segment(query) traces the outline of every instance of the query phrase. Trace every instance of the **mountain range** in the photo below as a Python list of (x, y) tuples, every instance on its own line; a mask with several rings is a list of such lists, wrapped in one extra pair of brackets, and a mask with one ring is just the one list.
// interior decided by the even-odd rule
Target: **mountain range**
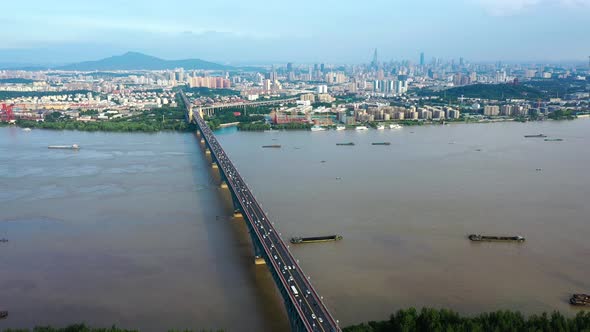
[(115, 70), (162, 70), (180, 68), (187, 70), (226, 70), (234, 68), (232, 67), (223, 65), (198, 59), (170, 60), (163, 59), (136, 52), (128, 52), (122, 55), (110, 57), (95, 61), (87, 61), (51, 68), (56, 70), (73, 71)]

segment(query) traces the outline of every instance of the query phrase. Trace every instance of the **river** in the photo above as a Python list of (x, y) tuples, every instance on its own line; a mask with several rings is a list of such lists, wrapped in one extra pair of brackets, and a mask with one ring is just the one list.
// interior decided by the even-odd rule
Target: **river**
[[(342, 326), (367, 320), (384, 319), (400, 308), (429, 306), (451, 308), (467, 314), (508, 308), (529, 313), (556, 310), (575, 315), (567, 300), (571, 292), (590, 292), (590, 244), (590, 148), (590, 119), (560, 122), (504, 123), (412, 127), (396, 130), (302, 132), (240, 132), (228, 127), (217, 132), (220, 142), (286, 240), (292, 236), (340, 234), (345, 238), (340, 242), (291, 246), (292, 251)], [(252, 249), (243, 221), (232, 219), (228, 191), (219, 187), (219, 180), (193, 134), (170, 133), (148, 134), (93, 133), (0, 128), (0, 237), (10, 240), (0, 246), (0, 310), (9, 310), (9, 318), (0, 322), (0, 328), (84, 322), (94, 326), (117, 326), (152, 331), (175, 329), (223, 328), (229, 331), (283, 331), (289, 329), (281, 300), (266, 267), (253, 265)], [(472, 243), (465, 238), (468, 233), (525, 235), (526, 243)], [(78, 151), (47, 149), (47, 145), (78, 143), (82, 148)], [(542, 133), (565, 141), (550, 142), (522, 135)], [(371, 146), (371, 142), (391, 141), (391, 146)], [(282, 149), (262, 149), (267, 144), (282, 144)], [(335, 146), (340, 142), (355, 142), (356, 146)]]

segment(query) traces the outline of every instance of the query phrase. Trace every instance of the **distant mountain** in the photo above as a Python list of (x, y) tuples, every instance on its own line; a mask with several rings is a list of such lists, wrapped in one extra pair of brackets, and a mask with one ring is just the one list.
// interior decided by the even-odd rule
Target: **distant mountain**
[(219, 64), (198, 59), (174, 60), (166, 60), (136, 52), (128, 52), (119, 56), (114, 56), (100, 60), (83, 62), (57, 67), (53, 69), (71, 71), (118, 70), (162, 70), (178, 68), (182, 67), (187, 70), (199, 69), (206, 70), (223, 70), (232, 69), (233, 67), (226, 66)]

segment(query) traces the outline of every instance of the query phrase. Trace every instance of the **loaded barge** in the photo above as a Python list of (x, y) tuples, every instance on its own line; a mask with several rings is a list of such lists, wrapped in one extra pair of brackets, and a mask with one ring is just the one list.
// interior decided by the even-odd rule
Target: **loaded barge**
[(528, 138), (543, 138), (547, 137), (546, 135), (542, 134), (539, 134), (535, 135), (526, 135), (523, 137)]
[(67, 145), (51, 145), (47, 147), (50, 149), (66, 149), (77, 150), (81, 147), (78, 146), (80, 145), (74, 144), (69, 146)]
[(281, 148), (281, 145), (276, 145), (277, 144), (273, 145), (263, 145), (262, 148)]
[(588, 294), (573, 294), (571, 298), (570, 299), (570, 304), (578, 306), (589, 306), (590, 308), (590, 295)]
[(376, 142), (372, 143), (372, 145), (391, 145), (391, 143), (389, 142)]
[(343, 237), (339, 235), (331, 235), (329, 236), (307, 237), (295, 237), (291, 238), (290, 242), (294, 244), (309, 243), (323, 242), (334, 241), (338, 241), (342, 239)]
[(352, 142), (347, 142), (349, 143), (336, 143), (337, 146), (353, 146), (356, 144)]
[(525, 238), (522, 236), (487, 236), (475, 234), (471, 234), (468, 236), (469, 240), (477, 242), (490, 241), (504, 241), (502, 242), (509, 241), (524, 242)]

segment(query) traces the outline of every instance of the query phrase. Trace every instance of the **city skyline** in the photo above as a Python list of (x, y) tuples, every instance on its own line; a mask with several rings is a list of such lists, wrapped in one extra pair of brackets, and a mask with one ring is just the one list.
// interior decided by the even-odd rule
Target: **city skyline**
[[(584, 62), (587, 58), (590, 36), (586, 32), (586, 20), (590, 10), (590, 0), (522, 0), (516, 1), (454, 0), (443, 3), (427, 0), (414, 3), (375, 1), (360, 7), (347, 3), (301, 1), (295, 6), (278, 3), (268, 4), (256, 0), (245, 7), (238, 1), (197, 4), (181, 0), (171, 0), (165, 6), (155, 1), (129, 1), (119, 4), (109, 0), (98, 3), (79, 3), (67, 0), (58, 4), (36, 1), (32, 4), (12, 3), (5, 4), (5, 12), (11, 13), (5, 20), (5, 28), (0, 34), (4, 42), (0, 49), (0, 63), (43, 64), (58, 64), (97, 59), (130, 51), (137, 51), (168, 59), (195, 58), (231, 64), (294, 62), (365, 63), (370, 61), (374, 48), (378, 49), (381, 61), (409, 59), (418, 63), (420, 53), (424, 51), (426, 63), (434, 56), (446, 59), (463, 57), (475, 61), (537, 61), (541, 62), (576, 61)], [(51, 24), (47, 26), (47, 17), (51, 17)]]

